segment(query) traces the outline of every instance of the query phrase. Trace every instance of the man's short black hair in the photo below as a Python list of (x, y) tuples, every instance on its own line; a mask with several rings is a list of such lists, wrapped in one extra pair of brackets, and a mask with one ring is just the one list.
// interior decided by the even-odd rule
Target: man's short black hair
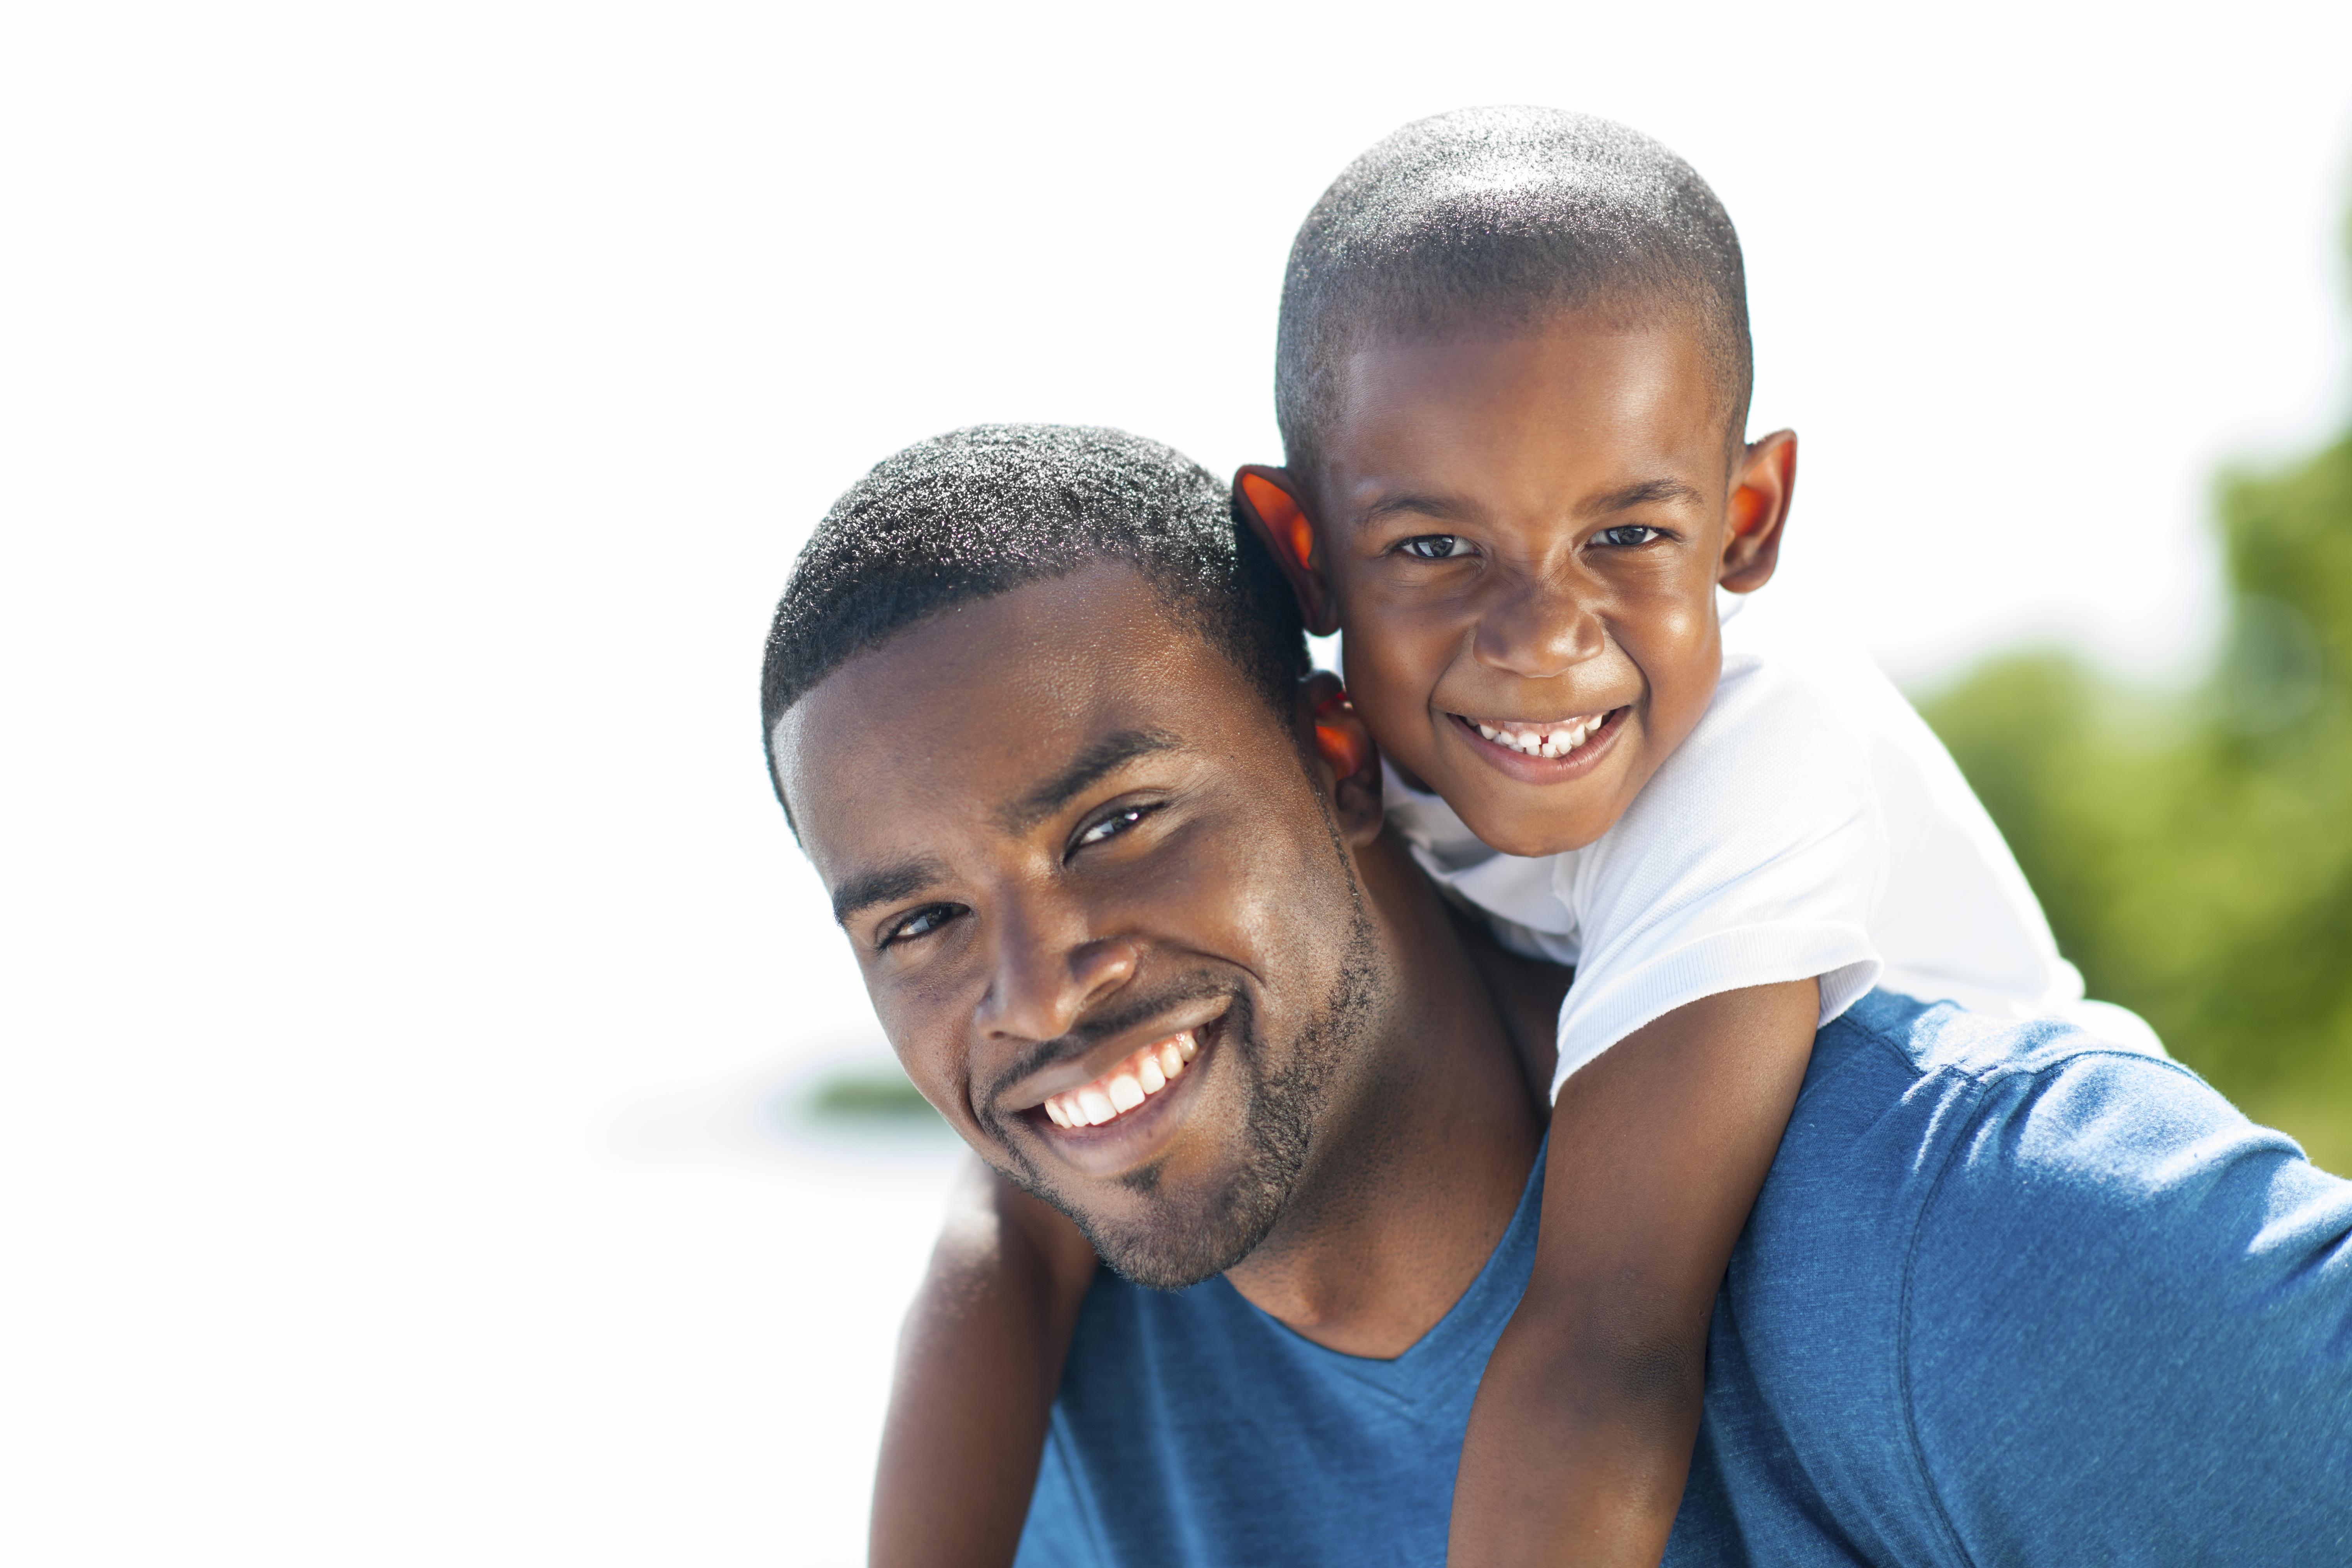
[(840, 666), (936, 613), (1110, 561), (1133, 566), (1177, 618), (1233, 662), (1286, 725), (1297, 683), (1310, 668), (1298, 605), (1277, 568), (1235, 514), (1227, 487), (1172, 448), (1115, 429), (1038, 425), (977, 426), (913, 445), (880, 463), (835, 502), (799, 555), (768, 635), (762, 680), (762, 723), (773, 781), (773, 731), (785, 711)]
[(1597, 305), (1639, 315), (1662, 309), (1683, 312), (1698, 328), (1717, 375), (1733, 444), (1743, 440), (1753, 366), (1740, 247), (1727, 212), (1695, 170), (1659, 142), (1610, 121), (1549, 108), (1466, 109), (1409, 123), (1360, 155), (1325, 193), (1304, 222), (1290, 253), (1277, 333), (1277, 416), (1290, 467), (1304, 479), (1312, 474), (1341, 358), (1368, 334), (1436, 332), (1475, 324), (1532, 325), (1560, 310)]

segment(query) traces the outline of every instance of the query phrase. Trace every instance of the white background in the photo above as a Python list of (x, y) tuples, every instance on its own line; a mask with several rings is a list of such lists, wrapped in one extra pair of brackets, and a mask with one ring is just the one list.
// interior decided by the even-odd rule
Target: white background
[(14, 7), (0, 29), (0, 670), (7, 749), (0, 835), (0, 1558), (12, 1563), (833, 1563), (856, 1559), (891, 1325), (920, 1259), (944, 1165), (797, 1142), (773, 1131), (772, 1100), (813, 1059), (873, 1040), (860, 990), (761, 777), (753, 685), (764, 617), (804, 531), (843, 485), (903, 442), (975, 420), (1047, 418), (1130, 425), (1218, 467), (1276, 457), (1268, 395), (1276, 281), (1293, 226), (1347, 158), (1404, 119), (1468, 102), (1537, 100), (1613, 114), (1667, 140), (1717, 184), (1748, 245), (1759, 367), (1756, 426), (1801, 429), (1804, 479), (1782, 583), (1916, 681), (2020, 636), (2066, 636), (2154, 677), (2190, 669), (2214, 627), (2204, 487), (2218, 458), (2292, 450), (2345, 408), (2335, 237), (2352, 134), (2352, 9), (2336, 3), (2188, 7), (1237, 6), (898, 9), (475, 4)]

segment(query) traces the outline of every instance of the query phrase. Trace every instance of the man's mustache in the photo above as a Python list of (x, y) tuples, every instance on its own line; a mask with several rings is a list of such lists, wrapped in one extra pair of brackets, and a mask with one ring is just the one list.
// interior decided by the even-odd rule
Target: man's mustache
[(1011, 1086), (1044, 1068), (1088, 1054), (1108, 1039), (1192, 1004), (1217, 997), (1239, 997), (1235, 984), (1209, 975), (1196, 975), (1174, 982), (1147, 995), (1125, 999), (1099, 1015), (1083, 1020), (1065, 1035), (1031, 1046), (992, 1079), (983, 1103), (993, 1108)]

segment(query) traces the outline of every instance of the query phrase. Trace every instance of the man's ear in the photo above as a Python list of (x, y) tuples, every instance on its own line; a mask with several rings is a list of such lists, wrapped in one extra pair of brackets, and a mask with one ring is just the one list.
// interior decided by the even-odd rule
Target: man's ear
[(1792, 496), (1796, 472), (1797, 437), (1785, 428), (1748, 445), (1735, 472), (1718, 583), (1733, 593), (1747, 594), (1763, 586), (1774, 573)]
[(1236, 472), (1234, 489), (1238, 509), (1294, 588), (1308, 633), (1326, 637), (1339, 628), (1325, 571), (1326, 556), (1318, 542), (1318, 531), (1297, 498), (1297, 488), (1285, 468), (1251, 464)]
[(1380, 756), (1369, 731), (1349, 700), (1338, 676), (1327, 671), (1315, 671), (1298, 684), (1297, 720), (1320, 764), (1318, 773), (1328, 788), (1342, 832), (1352, 846), (1368, 845), (1379, 837), (1384, 821)]

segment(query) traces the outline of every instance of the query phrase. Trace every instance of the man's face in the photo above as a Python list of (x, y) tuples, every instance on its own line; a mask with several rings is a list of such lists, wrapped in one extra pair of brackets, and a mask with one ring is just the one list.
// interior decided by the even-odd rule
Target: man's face
[(1449, 801), (1480, 839), (1508, 852), (1538, 856), (1589, 844), (1611, 826), (1706, 709), (1721, 668), (1714, 590), (1721, 572), (1730, 474), (1718, 386), (1696, 334), (1674, 322), (1631, 328), (1590, 312), (1569, 312), (1521, 331), (1371, 341), (1345, 361), (1313, 488), (1325, 569), (1344, 634), (1349, 691), (1391, 763)]
[(1230, 663), (1174, 621), (1135, 572), (1107, 565), (938, 615), (838, 669), (785, 715), (775, 734), (779, 775), (803, 843), (830, 892), (888, 1037), (914, 1083), (985, 1159), (1077, 1220), (1109, 1262), (1144, 1283), (1181, 1287), (1233, 1266), (1271, 1228), (1349, 1070), (1351, 1044), (1381, 1007), (1385, 963), (1365, 912), (1352, 859), (1294, 737)]

